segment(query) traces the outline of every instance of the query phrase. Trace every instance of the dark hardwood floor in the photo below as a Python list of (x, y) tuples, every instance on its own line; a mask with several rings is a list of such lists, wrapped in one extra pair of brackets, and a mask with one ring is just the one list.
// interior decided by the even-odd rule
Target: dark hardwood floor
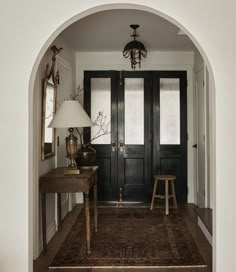
[[(183, 204), (178, 206), (181, 211), (185, 221), (196, 244), (202, 257), (207, 265), (207, 267), (199, 268), (164, 268), (146, 269), (141, 271), (147, 271), (174, 272), (212, 272), (212, 249), (210, 245), (200, 229), (197, 224), (197, 219), (196, 206), (191, 204)], [(62, 231), (56, 233), (48, 245), (47, 252), (41, 254), (41, 255), (38, 259), (34, 261), (34, 272), (47, 272), (49, 266), (61, 245), (74, 223), (78, 215), (82, 208), (82, 205), (76, 205), (70, 213), (66, 217), (63, 221), (62, 226)], [(105, 272), (117, 271), (118, 268), (109, 269), (97, 268), (96, 271)], [(89, 269), (88, 271), (92, 272), (95, 269)], [(131, 268), (130, 271), (134, 272), (134, 269)], [(120, 272), (124, 269), (119, 269)], [(125, 271), (129, 271), (127, 268)]]

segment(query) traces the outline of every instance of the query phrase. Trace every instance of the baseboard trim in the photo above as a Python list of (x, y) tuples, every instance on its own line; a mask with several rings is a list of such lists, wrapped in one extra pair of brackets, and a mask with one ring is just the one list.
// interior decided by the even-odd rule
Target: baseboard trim
[(56, 222), (54, 221), (47, 229), (47, 243), (50, 241), (55, 234), (56, 232)]
[[(47, 245), (51, 239), (52, 239), (55, 234), (57, 230), (56, 226), (56, 222), (54, 221), (55, 222), (51, 223), (47, 229), (46, 233), (47, 241)], [(43, 243), (42, 239), (40, 239), (39, 248), (39, 256), (43, 250)]]
[(201, 219), (198, 215), (198, 225), (202, 231), (206, 238), (212, 247), (212, 236)]

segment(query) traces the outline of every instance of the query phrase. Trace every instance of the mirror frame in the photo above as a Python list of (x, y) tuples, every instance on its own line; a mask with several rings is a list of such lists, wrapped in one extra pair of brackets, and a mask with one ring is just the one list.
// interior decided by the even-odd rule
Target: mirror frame
[[(53, 88), (53, 99), (52, 103), (53, 103), (52, 108), (53, 110), (52, 115), (52, 119), (55, 113), (56, 105), (56, 95), (57, 87), (46, 78), (43, 81), (43, 87), (42, 114), (42, 134), (41, 139), (42, 137), (41, 146), (41, 159), (44, 160), (51, 157), (55, 156), (55, 128), (47, 128), (46, 125), (46, 112), (48, 96), (48, 87)], [(52, 145), (49, 151), (47, 151), (45, 139), (46, 134), (46, 130), (52, 130)]]
[[(49, 128), (45, 127), (46, 123), (46, 110), (48, 95), (48, 87), (52, 88), (53, 86), (53, 92), (52, 119), (55, 114), (56, 110), (56, 100), (57, 88), (59, 84), (59, 71), (55, 72), (56, 55), (60, 52), (62, 48), (57, 48), (56, 46), (52, 46), (51, 49), (53, 52), (51, 69), (47, 63), (46, 67), (45, 74), (42, 85), (43, 86), (42, 95), (42, 106), (41, 127), (41, 160), (44, 160), (52, 157), (55, 156), (55, 140), (56, 132), (55, 128)], [(46, 152), (45, 144), (45, 133), (46, 129), (48, 129), (52, 130), (52, 145), (49, 151), (50, 152)]]

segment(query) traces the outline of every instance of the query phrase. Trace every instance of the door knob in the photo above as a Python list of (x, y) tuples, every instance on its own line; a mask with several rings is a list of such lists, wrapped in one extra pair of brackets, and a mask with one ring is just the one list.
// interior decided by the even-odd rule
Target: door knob
[(119, 150), (120, 152), (124, 152), (124, 144), (121, 140), (119, 143)]
[(113, 142), (112, 145), (112, 152), (115, 152), (116, 150), (116, 142)]
[(194, 148), (197, 148), (197, 144), (195, 144), (191, 146)]

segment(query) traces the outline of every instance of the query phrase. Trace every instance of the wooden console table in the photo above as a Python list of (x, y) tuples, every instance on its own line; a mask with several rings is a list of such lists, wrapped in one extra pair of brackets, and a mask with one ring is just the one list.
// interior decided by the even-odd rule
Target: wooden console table
[(95, 233), (98, 230), (97, 225), (97, 172), (98, 166), (92, 166), (90, 167), (83, 167), (80, 174), (75, 175), (71, 174), (67, 175), (64, 175), (64, 168), (62, 167), (57, 168), (44, 175), (40, 177), (39, 184), (39, 190), (41, 194), (42, 202), (42, 220), (43, 242), (43, 249), (46, 250), (47, 249), (46, 236), (46, 193), (58, 193), (58, 211), (59, 231), (61, 228), (61, 193), (83, 192), (86, 224), (86, 233), (87, 249), (87, 253), (90, 254), (91, 253), (90, 244), (90, 220), (89, 197), (89, 193), (91, 188), (93, 187), (94, 213), (94, 217)]

